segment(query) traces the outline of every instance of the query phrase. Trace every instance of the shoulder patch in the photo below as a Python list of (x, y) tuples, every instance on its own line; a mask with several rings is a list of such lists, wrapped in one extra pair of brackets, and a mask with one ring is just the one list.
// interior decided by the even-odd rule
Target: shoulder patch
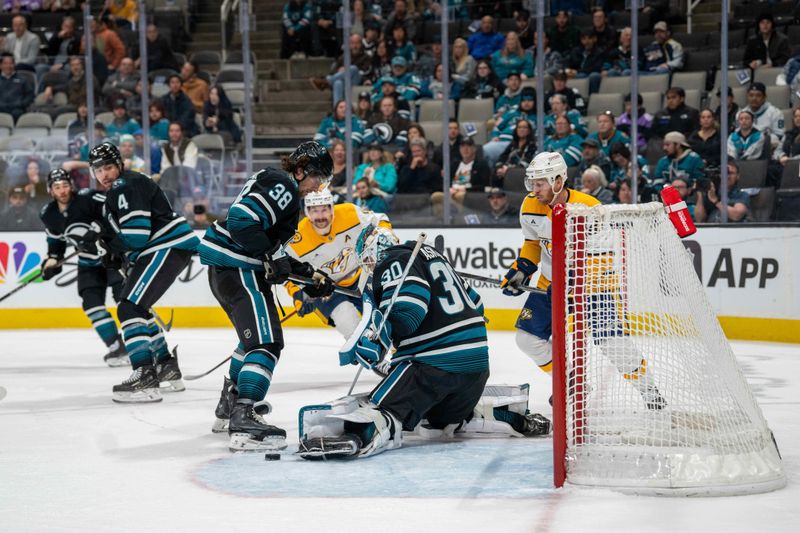
[(113, 189), (119, 188), (125, 185), (126, 183), (124, 178), (118, 178), (113, 182), (112, 186), (112, 190)]
[(93, 191), (94, 193), (93, 189), (88, 188), (84, 188), (79, 191), (78, 190), (78, 195), (85, 196), (91, 194)]
[(302, 241), (302, 234), (298, 231), (296, 231), (290, 242), (290, 244), (296, 244)]

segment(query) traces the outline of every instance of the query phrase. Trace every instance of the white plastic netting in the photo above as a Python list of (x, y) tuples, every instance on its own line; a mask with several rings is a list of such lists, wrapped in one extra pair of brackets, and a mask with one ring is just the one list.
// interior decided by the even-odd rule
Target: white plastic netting
[(771, 490), (785, 484), (781, 463), (771, 433), (711, 307), (688, 252), (682, 244), (660, 203), (637, 206), (598, 206), (568, 205), (566, 228), (566, 293), (567, 451), (567, 479), (570, 483), (627, 488), (635, 491), (692, 494), (731, 494)]

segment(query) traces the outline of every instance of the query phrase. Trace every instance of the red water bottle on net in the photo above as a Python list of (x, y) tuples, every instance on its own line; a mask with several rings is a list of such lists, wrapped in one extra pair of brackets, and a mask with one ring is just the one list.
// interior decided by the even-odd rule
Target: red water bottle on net
[(686, 203), (681, 197), (679, 192), (672, 185), (666, 185), (660, 192), (661, 197), (671, 221), (675, 227), (679, 236), (682, 238), (692, 235), (696, 232), (696, 227), (691, 217)]

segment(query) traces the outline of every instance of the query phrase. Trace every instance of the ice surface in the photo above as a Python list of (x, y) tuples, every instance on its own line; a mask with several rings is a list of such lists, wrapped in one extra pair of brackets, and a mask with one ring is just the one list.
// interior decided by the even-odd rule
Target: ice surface
[[(226, 436), (210, 434), (223, 371), (187, 384), (187, 391), (166, 396), (159, 405), (119, 405), (111, 402), (111, 386), (128, 376), (129, 369), (104, 367), (102, 346), (90, 330), (0, 331), (0, 384), (8, 393), (0, 402), (0, 531), (247, 531), (460, 531), (616, 532), (621, 531), (776, 532), (797, 531), (800, 520), (798, 477), (800, 473), (800, 424), (798, 417), (800, 382), (800, 346), (739, 342), (733, 345), (780, 446), (789, 482), (787, 488), (770, 494), (731, 498), (682, 499), (625, 496), (608, 490), (551, 489), (551, 439), (481, 439), (448, 443), (413, 442), (411, 446), (368, 459), (344, 463), (309, 463), (287, 454), (280, 461), (265, 462), (262, 455), (229, 454)], [(339, 368), (336, 350), (341, 338), (332, 330), (286, 330), (287, 345), (268, 396), (275, 409), (268, 421), (288, 430), (291, 451), (296, 447), (298, 407), (345, 395), (356, 367)], [(532, 409), (548, 414), (549, 379), (518, 351), (511, 332), (490, 332), (492, 383), (532, 383)], [(232, 330), (181, 329), (167, 335), (171, 346), (177, 343), (184, 373), (203, 372), (228, 355), (236, 340)], [(356, 390), (366, 391), (378, 380), (363, 372)]]

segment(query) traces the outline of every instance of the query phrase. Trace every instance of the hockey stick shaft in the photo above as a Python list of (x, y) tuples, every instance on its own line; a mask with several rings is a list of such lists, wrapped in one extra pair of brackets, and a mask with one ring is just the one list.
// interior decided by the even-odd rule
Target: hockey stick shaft
[[(499, 287), (501, 285), (501, 281), (494, 278), (458, 271), (457, 274), (462, 277), (468, 279), (479, 281), (491, 284)], [(543, 294), (547, 294), (546, 290), (525, 286), (519, 286), (518, 289), (522, 291), (527, 292)]]
[[(207, 371), (203, 373), (195, 375), (184, 375), (183, 379), (191, 381), (199, 379), (208, 375), (229, 361), (233, 357), (230, 355), (213, 367)], [(296, 314), (297, 314), (297, 309), (284, 316), (285, 317), (279, 322), (282, 324), (287, 320)]]
[[(0, 302), (5, 300), (14, 294), (18, 292), (26, 287), (30, 284), (37, 281), (42, 277), (43, 273), (41, 270), (40, 272), (20, 285), (1, 297), (0, 298)], [(66, 262), (80, 253), (77, 250), (69, 255), (65, 257), (60, 261), (56, 264), (55, 268), (59, 267), (66, 263)]]
[[(388, 306), (376, 331), (372, 334), (377, 336), (377, 332), (382, 330), (395, 303), (404, 282), (414, 262), (419, 251), (427, 237), (426, 233), (422, 232), (418, 236), (417, 240), (407, 263), (402, 273)], [(348, 396), (351, 395), (364, 367), (360, 365), (348, 392)]]
[[(334, 285), (334, 292), (347, 296), (360, 299), (362, 295), (357, 291), (336, 285)], [(288, 280), (304, 285), (313, 285), (314, 283), (313, 279), (294, 275), (290, 275)]]

